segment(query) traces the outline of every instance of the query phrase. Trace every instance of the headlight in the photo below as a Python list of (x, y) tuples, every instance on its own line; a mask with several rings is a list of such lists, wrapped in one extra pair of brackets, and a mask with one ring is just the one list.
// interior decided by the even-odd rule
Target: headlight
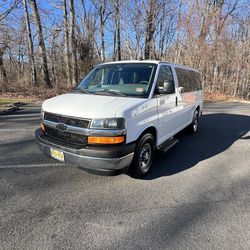
[(91, 124), (91, 128), (98, 129), (124, 129), (125, 127), (125, 123), (124, 118), (108, 118), (106, 119), (93, 119)]
[(44, 119), (44, 112), (41, 108), (41, 119)]

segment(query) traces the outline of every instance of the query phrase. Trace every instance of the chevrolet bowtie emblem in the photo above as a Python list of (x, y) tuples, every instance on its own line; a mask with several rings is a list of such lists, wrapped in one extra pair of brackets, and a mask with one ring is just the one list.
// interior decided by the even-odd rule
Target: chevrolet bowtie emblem
[(60, 131), (64, 131), (68, 128), (67, 127), (64, 123), (58, 123), (56, 126), (56, 128)]

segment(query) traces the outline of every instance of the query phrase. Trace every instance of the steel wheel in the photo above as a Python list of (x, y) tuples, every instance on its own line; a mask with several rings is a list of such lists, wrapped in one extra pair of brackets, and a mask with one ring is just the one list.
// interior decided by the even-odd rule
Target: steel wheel
[(140, 139), (137, 144), (132, 163), (130, 167), (130, 172), (134, 177), (139, 178), (147, 174), (149, 171), (152, 164), (153, 159), (155, 151), (155, 139), (153, 135), (149, 133), (143, 135)]
[(193, 131), (196, 132), (198, 128), (198, 112), (196, 111), (194, 115), (193, 126)]
[(193, 133), (194, 133), (198, 130), (198, 126), (199, 114), (198, 110), (195, 110), (194, 113), (192, 122), (188, 127), (188, 132), (192, 134)]
[(142, 172), (145, 173), (149, 170), (150, 164), (149, 164), (151, 161), (152, 156), (152, 152), (151, 145), (148, 143), (146, 143), (142, 148), (140, 153), (139, 162), (140, 167)]

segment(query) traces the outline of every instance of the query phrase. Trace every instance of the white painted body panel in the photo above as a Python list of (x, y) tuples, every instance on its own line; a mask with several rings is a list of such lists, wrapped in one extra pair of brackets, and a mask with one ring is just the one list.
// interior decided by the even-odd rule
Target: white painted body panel
[[(117, 96), (107, 96), (78, 93), (71, 93), (58, 96), (44, 101), (42, 108), (44, 111), (61, 115), (90, 119), (99, 118), (105, 118), (124, 117), (127, 131), (126, 139), (126, 143), (136, 141), (146, 128), (154, 127), (157, 133), (156, 146), (158, 146), (162, 143), (176, 134), (192, 122), (194, 110), (199, 106), (201, 112), (203, 101), (203, 92), (199, 91), (184, 93), (179, 92), (177, 79), (173, 64), (164, 63), (171, 66), (175, 82), (176, 94), (155, 96), (154, 97), (153, 92), (156, 84), (156, 80), (159, 69), (157, 70), (151, 93), (150, 94), (148, 99), (123, 97)], [(129, 61), (124, 61), (124, 63), (129, 63)], [(153, 62), (155, 63), (159, 65), (159, 62)], [(176, 97), (177, 99), (177, 107), (176, 104)], [(184, 69), (188, 67), (183, 67)]]
[(70, 93), (51, 98), (43, 102), (42, 109), (47, 112), (68, 116), (76, 117), (81, 118), (107, 118), (120, 117), (116, 115), (118, 111), (128, 104), (133, 106), (143, 102), (145, 99), (137, 98), (131, 98), (111, 96), (91, 95), (80, 93)]
[(176, 94), (172, 94), (168, 95), (160, 96), (157, 98), (158, 104), (158, 117), (159, 121), (158, 128), (158, 144), (162, 143), (171, 137), (176, 133), (175, 131), (179, 129), (179, 128), (182, 124), (179, 118), (182, 109), (180, 106), (176, 105)]
[(156, 97), (151, 99), (141, 99), (144, 101), (135, 105), (131, 105), (131, 104), (126, 106), (117, 113), (117, 116), (125, 118), (127, 131), (127, 143), (132, 142), (137, 140), (142, 133), (146, 129), (152, 126), (156, 128), (158, 127), (158, 112), (157, 101)]

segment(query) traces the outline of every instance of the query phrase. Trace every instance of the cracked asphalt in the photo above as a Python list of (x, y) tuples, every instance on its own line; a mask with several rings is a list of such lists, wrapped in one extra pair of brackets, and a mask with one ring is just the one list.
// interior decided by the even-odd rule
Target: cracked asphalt
[(250, 104), (223, 102), (205, 104), (198, 132), (194, 135), (181, 134), (179, 142), (164, 155), (157, 153), (152, 170), (144, 180), (134, 179), (125, 174), (107, 177), (90, 174), (73, 166), (66, 165), (46, 157), (39, 151), (34, 139), (34, 131), (39, 123), (40, 104), (27, 105), (13, 114), (0, 116), (0, 249), (234, 249), (250, 249)]

